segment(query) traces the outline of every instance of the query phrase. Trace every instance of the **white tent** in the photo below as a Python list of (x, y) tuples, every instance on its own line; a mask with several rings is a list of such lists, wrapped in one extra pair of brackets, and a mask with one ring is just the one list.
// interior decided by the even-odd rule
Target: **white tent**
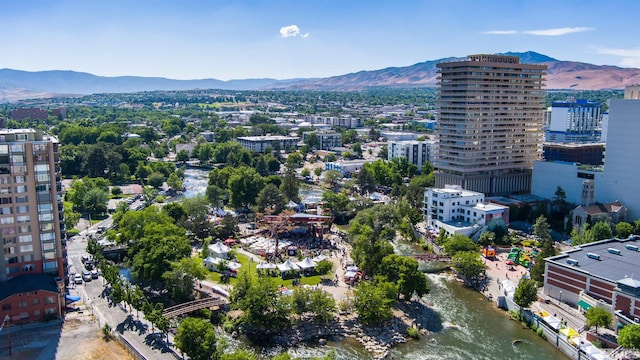
[(299, 266), (289, 260), (288, 260), (281, 264), (278, 264), (277, 267), (281, 272), (285, 272), (295, 270), (299, 270)]
[(355, 278), (357, 274), (356, 272), (352, 271), (348, 271), (344, 274), (344, 278)]
[(303, 270), (311, 269), (316, 267), (317, 263), (307, 257), (305, 259), (295, 264), (298, 266)]
[(236, 271), (243, 266), (239, 263), (234, 261), (230, 261), (228, 262), (227, 263), (227, 268), (231, 270), (236, 270)]
[(218, 242), (214, 244), (209, 246), (209, 248), (214, 255), (219, 258), (226, 259), (228, 258), (228, 254), (230, 250), (230, 248), (222, 243), (223, 242)]
[(217, 257), (212, 257), (210, 256), (203, 260), (205, 267), (212, 271), (218, 271), (218, 267), (221, 262), (225, 260), (222, 259)]
[(270, 263), (260, 262), (256, 267), (257, 269), (264, 270), (276, 269), (276, 265), (272, 263)]
[(322, 254), (321, 254), (317, 256), (312, 259), (314, 261), (317, 263), (324, 260), (328, 259), (328, 257)]
[(552, 316), (545, 316), (547, 317), (543, 317), (543, 320), (551, 327), (556, 330), (558, 330), (559, 329), (561, 325), (561, 321), (558, 319)]

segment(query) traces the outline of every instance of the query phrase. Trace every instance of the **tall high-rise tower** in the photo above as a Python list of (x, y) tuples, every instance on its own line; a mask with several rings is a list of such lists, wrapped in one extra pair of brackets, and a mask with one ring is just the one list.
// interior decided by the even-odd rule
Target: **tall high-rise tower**
[(2, 238), (4, 254), (0, 259), (0, 281), (21, 275), (34, 274), (50, 274), (64, 279), (67, 263), (63, 205), (60, 194), (61, 186), (59, 143), (57, 139), (43, 134), (40, 130), (28, 129), (0, 129), (0, 234)]
[(521, 64), (518, 56), (488, 55), (469, 55), (466, 60), (438, 63), (439, 75), (438, 159), (436, 163), (436, 188), (444, 188), (445, 184), (460, 185), (465, 189), (492, 195), (529, 193), (531, 185), (531, 171), (534, 161), (540, 158), (543, 137), (544, 85), (547, 65)]

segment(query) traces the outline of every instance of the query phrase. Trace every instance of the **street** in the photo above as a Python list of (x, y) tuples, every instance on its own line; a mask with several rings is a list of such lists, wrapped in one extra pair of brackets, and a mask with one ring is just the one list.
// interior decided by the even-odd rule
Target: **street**
[[(130, 315), (127, 308), (117, 305), (111, 304), (104, 293), (104, 280), (101, 276), (81, 285), (69, 284), (69, 294), (80, 296), (79, 306), (84, 306), (96, 317), (98, 328), (102, 328), (106, 322), (111, 327), (114, 333), (119, 334), (147, 359), (161, 359), (174, 360), (179, 357), (161, 341), (162, 335), (156, 328), (155, 333), (151, 332), (151, 324), (143, 318), (140, 312), (140, 320), (136, 319), (135, 309)], [(68, 257), (70, 273), (74, 272), (78, 273), (84, 269), (81, 259), (82, 255), (89, 255), (86, 251), (87, 235), (102, 226), (110, 227), (111, 223), (111, 217), (82, 231), (79, 235), (68, 241)]]

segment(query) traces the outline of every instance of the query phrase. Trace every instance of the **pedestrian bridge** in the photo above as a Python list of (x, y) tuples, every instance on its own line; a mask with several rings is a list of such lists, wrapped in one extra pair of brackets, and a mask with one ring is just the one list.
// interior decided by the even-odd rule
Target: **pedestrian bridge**
[(447, 263), (451, 263), (451, 258), (447, 256), (440, 255), (434, 254), (414, 254), (413, 256), (416, 260), (421, 261), (437, 261)]
[(167, 318), (171, 318), (175, 317), (195, 311), (202, 309), (225, 305), (229, 302), (224, 298), (218, 297), (210, 297), (208, 298), (204, 298), (173, 306), (168, 308), (163, 311), (163, 316)]

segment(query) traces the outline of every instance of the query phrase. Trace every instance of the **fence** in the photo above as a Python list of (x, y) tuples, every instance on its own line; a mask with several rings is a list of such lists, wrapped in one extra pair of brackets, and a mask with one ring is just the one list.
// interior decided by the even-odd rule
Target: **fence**
[(129, 341), (124, 338), (121, 334), (117, 333), (116, 334), (116, 338), (120, 343), (126, 347), (129, 352), (133, 355), (135, 359), (140, 360), (146, 360), (146, 357), (139, 352), (133, 345), (129, 343)]

